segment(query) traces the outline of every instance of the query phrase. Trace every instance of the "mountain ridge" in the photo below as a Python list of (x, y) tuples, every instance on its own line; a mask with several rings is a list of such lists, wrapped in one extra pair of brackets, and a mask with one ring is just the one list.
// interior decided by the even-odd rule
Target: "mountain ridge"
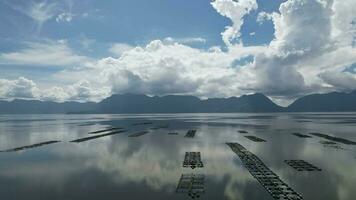
[(96, 114), (153, 113), (231, 113), (240, 112), (245, 113), (250, 112), (254, 113), (269, 112), (351, 112), (356, 111), (356, 90), (349, 93), (338, 92), (334, 92), (323, 94), (313, 94), (307, 95), (296, 100), (287, 107), (283, 107), (276, 104), (264, 94), (260, 93), (245, 95), (238, 97), (216, 98), (201, 99), (195, 96), (183, 95), (149, 96), (142, 94), (115, 94), (108, 97), (97, 103), (93, 102), (87, 102), (83, 103), (70, 101), (59, 103), (50, 101), (28, 100), (16, 99), (12, 101), (0, 101), (0, 114), (65, 114), (69, 113)]

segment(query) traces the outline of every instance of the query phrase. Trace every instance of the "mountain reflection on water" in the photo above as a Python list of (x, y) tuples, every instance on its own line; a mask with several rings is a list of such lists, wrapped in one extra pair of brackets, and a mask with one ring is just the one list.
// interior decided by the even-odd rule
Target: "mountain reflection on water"
[[(186, 173), (205, 174), (205, 193), (198, 199), (243, 199), (250, 200), (273, 199), (243, 165), (240, 159), (225, 143), (230, 142), (238, 142), (258, 157), (287, 184), (306, 199), (316, 199), (331, 200), (338, 199), (351, 200), (356, 199), (356, 192), (353, 188), (356, 184), (356, 146), (339, 143), (335, 145), (326, 145), (325, 139), (311, 135), (311, 138), (301, 138), (291, 133), (308, 134), (312, 132), (322, 133), (356, 141), (356, 113), (302, 113), (298, 114), (165, 114), (143, 115), (0, 115), (0, 150), (10, 149), (46, 141), (57, 140), (61, 142), (15, 152), (0, 152), (0, 199), (10, 200), (15, 199), (67, 199), (190, 199), (188, 195), (175, 193), (181, 175)], [(68, 142), (76, 139), (90, 136), (89, 132), (110, 128), (111, 127), (122, 127), (128, 131), (79, 143)], [(320, 172), (299, 172), (287, 165), (283, 160), (303, 159), (322, 169)], [(182, 168), (185, 152), (200, 152), (204, 168)], [(263, 138), (267, 142), (254, 142), (243, 136), (251, 135)], [(189, 129), (197, 129), (194, 139), (183, 137)], [(133, 133), (148, 129), (149, 133), (136, 137), (127, 137)], [(248, 133), (238, 133), (245, 129)], [(168, 133), (177, 131), (178, 135)]]

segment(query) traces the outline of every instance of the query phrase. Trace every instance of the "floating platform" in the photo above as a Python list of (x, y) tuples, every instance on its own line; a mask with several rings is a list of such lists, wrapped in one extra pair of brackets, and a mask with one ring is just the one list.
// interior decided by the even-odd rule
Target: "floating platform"
[(279, 178), (279, 176), (269, 169), (257, 156), (250, 152), (238, 143), (226, 143), (232, 150), (234, 152), (238, 155), (244, 165), (250, 173), (265, 189), (274, 199), (297, 200), (301, 200), (304, 198), (296, 192)]
[(251, 141), (258, 142), (265, 142), (267, 141), (263, 139), (255, 136), (243, 136), (245, 137), (251, 140)]
[(312, 135), (326, 139), (332, 141), (345, 144), (350, 145), (356, 145), (356, 142), (342, 138), (332, 136), (320, 133), (309, 133)]
[(312, 138), (312, 136), (299, 133), (293, 133), (291, 134), (301, 138)]
[(183, 193), (188, 194), (192, 199), (201, 197), (199, 196), (205, 193), (205, 189), (204, 185), (205, 181), (205, 176), (201, 174), (182, 174), (179, 181), (178, 185), (176, 189), (176, 193)]
[(104, 134), (98, 135), (87, 137), (82, 138), (70, 141), (71, 142), (79, 143), (82, 142), (95, 139), (102, 137), (113, 135), (118, 134), (124, 132), (126, 132), (126, 130), (118, 130), (120, 131), (116, 131)]
[(129, 137), (138, 137), (146, 134), (150, 132), (148, 131), (138, 131), (140, 132), (136, 132), (128, 136)]
[(110, 131), (121, 130), (125, 128), (117, 127), (113, 127), (115, 128), (112, 128), (101, 130), (90, 132), (88, 133), (91, 134), (96, 134)]
[(193, 130), (188, 130), (188, 131), (185, 136), (186, 137), (190, 137), (191, 138), (195, 137), (196, 131), (196, 130), (191, 129)]
[(321, 169), (303, 160), (285, 160), (284, 162), (293, 168), (298, 171), (322, 171)]
[(201, 156), (200, 152), (187, 152), (186, 151), (185, 156), (183, 163), (183, 167), (191, 167), (193, 169), (197, 168), (201, 168), (204, 167), (204, 166), (201, 160)]
[(239, 133), (243, 133), (244, 134), (249, 132), (245, 130), (244, 130), (238, 130)]
[(5, 150), (0, 151), (1, 152), (13, 152), (20, 151), (24, 150), (38, 147), (51, 144), (61, 142), (61, 141), (54, 140), (52, 141), (48, 141), (35, 144), (19, 147)]

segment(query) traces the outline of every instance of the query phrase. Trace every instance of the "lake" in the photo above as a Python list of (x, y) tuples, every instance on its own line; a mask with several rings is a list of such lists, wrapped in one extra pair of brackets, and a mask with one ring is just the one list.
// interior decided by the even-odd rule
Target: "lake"
[[(116, 199), (189, 199), (193, 198), (206, 199), (273, 200), (272, 192), (268, 190), (272, 187), (265, 182), (273, 178), (272, 182), (278, 181), (305, 199), (318, 200), (356, 200), (356, 145), (351, 143), (356, 140), (356, 113), (265, 113), (263, 114), (182, 114), (108, 115), (0, 115), (0, 199), (9, 200), (30, 200), (49, 199), (54, 200), (87, 199)], [(302, 160), (308, 164), (289, 165), (290, 160)], [(196, 130), (195, 134), (186, 135), (189, 130)], [(184, 160), (188, 166), (183, 167)]]

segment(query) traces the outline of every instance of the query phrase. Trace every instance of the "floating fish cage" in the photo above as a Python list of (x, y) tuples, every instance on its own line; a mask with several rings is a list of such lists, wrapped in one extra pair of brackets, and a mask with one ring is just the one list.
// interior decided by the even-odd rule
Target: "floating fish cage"
[(298, 171), (322, 171), (321, 169), (303, 160), (285, 160), (284, 162), (293, 168)]
[(266, 166), (257, 156), (250, 152), (241, 145), (237, 143), (226, 143), (232, 150), (234, 152), (238, 155), (241, 160), (243, 164), (248, 170), (252, 176), (256, 179), (274, 199), (297, 200), (303, 199), (303, 197), (295, 191), (280, 179), (278, 175), (277, 175)]
[(238, 130), (239, 133), (248, 133), (248, 131), (244, 130)]
[(197, 130), (188, 130), (188, 131), (185, 136), (186, 137), (190, 137), (191, 138), (195, 137), (196, 131)]
[(246, 138), (252, 141), (257, 142), (265, 142), (267, 141), (263, 139), (255, 136), (245, 136)]
[(356, 142), (346, 139), (332, 136), (320, 133), (309, 133), (312, 135), (326, 139), (332, 141), (345, 144), (350, 145), (356, 145)]
[(204, 167), (204, 166), (201, 160), (201, 156), (200, 152), (187, 152), (186, 151), (185, 156), (183, 163), (183, 167), (191, 167), (193, 169), (197, 168), (201, 168)]
[(60, 142), (61, 141), (54, 140), (52, 141), (48, 141), (35, 144), (19, 147), (5, 150), (0, 151), (1, 152), (13, 152), (20, 151), (24, 150), (38, 147), (51, 144)]
[(291, 133), (294, 135), (301, 138), (312, 138), (312, 136), (299, 133)]
[(118, 134), (124, 132), (126, 132), (126, 130), (118, 130), (120, 131), (115, 131), (104, 134), (98, 135), (87, 137), (82, 138), (70, 141), (71, 142), (79, 143), (82, 142), (95, 139), (102, 137), (113, 135)]
[(101, 130), (90, 132), (88, 133), (91, 134), (96, 134), (110, 131), (121, 130), (125, 128), (118, 127), (114, 127), (112, 128)]
[(178, 185), (176, 189), (176, 193), (183, 193), (187, 194), (192, 198), (199, 198), (200, 196), (201, 195), (205, 193), (205, 189), (204, 185), (205, 181), (205, 176), (201, 174), (182, 174), (179, 181)]

